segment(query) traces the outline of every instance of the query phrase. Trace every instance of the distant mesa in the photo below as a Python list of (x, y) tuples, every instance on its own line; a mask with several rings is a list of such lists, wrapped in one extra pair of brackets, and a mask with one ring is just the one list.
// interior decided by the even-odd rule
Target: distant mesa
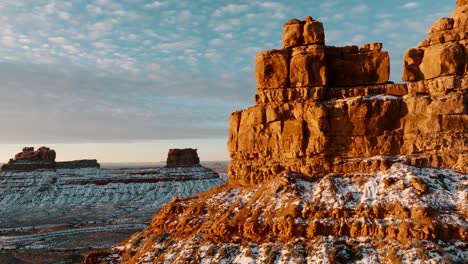
[(56, 162), (56, 169), (71, 169), (90, 168), (100, 168), (100, 164), (98, 163), (96, 159), (84, 159), (82, 160), (76, 160), (70, 161)]
[(100, 168), (100, 164), (95, 159), (87, 160), (79, 160), (59, 162), (55, 162), (56, 156), (56, 151), (47, 147), (43, 146), (36, 150), (34, 147), (24, 147), (21, 153), (16, 154), (14, 158), (9, 160), (8, 163), (3, 165), (0, 170), (3, 171), (23, 171), (23, 172), (39, 170), (71, 169), (90, 168)]
[(177, 167), (187, 167), (200, 165), (200, 160), (197, 153), (197, 149), (187, 148), (183, 149), (171, 149), (169, 150), (166, 164), (166, 167), (170, 168)]

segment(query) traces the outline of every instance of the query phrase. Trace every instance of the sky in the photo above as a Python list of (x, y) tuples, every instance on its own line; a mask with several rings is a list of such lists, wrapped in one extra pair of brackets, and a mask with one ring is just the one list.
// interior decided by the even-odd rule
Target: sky
[(102, 162), (156, 162), (164, 159), (170, 147), (197, 147), (202, 160), (229, 160), (226, 147), (229, 113), (253, 105), (255, 92), (254, 56), (261, 51), (281, 47), (283, 23), (292, 18), (304, 19), (308, 15), (324, 23), (327, 45), (339, 46), (382, 41), (391, 58), (391, 81), (400, 82), (403, 55), (406, 48), (414, 47), (427, 36), (427, 30), (439, 17), (449, 17), (455, 6), (455, 0), (427, 0), (413, 1), (391, 0), (369, 1), (361, 0), (257, 1), (193, 0), (189, 1), (145, 0), (0, 0), (0, 139), (0, 163), (5, 162), (24, 146), (49, 146), (57, 150), (57, 160), (96, 158)]

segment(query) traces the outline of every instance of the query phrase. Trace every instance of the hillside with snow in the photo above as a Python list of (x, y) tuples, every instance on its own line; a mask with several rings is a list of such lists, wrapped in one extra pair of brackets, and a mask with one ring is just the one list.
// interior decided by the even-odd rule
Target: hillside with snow
[[(223, 183), (218, 174), (202, 166), (161, 168), (99, 169), (94, 168), (74, 169), (61, 169), (54, 171), (10, 172), (0, 172), (0, 262), (15, 259), (18, 254), (42, 255), (51, 250), (69, 252), (80, 255), (83, 251), (108, 247), (134, 232), (147, 226), (154, 213), (175, 196), (182, 197), (202, 192)], [(55, 253), (59, 259), (60, 254)]]
[(293, 173), (282, 174), (280, 179), (263, 184), (246, 187), (224, 185), (202, 194), (170, 202), (155, 216), (150, 226), (119, 245), (113, 247), (103, 256), (98, 255), (88, 259), (89, 263), (292, 263), (449, 263), (464, 263), (468, 257), (468, 175), (449, 170), (423, 169), (395, 163), (389, 170), (376, 173), (345, 176), (330, 174), (323, 178), (309, 179)]

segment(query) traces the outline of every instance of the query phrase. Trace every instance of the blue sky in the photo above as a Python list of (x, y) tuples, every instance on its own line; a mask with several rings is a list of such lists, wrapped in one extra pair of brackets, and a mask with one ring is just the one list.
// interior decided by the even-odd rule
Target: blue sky
[[(166, 145), (177, 144), (182, 139), (200, 149), (220, 149), (206, 154), (205, 159), (227, 159), (226, 142), (229, 112), (252, 105), (255, 92), (255, 82), (253, 74), (254, 58), (258, 51), (281, 47), (282, 24), (291, 18), (303, 19), (307, 14), (325, 23), (327, 45), (339, 46), (381, 41), (390, 53), (392, 65), (391, 80), (399, 82), (401, 74), (402, 56), (405, 49), (415, 46), (426, 37), (426, 31), (437, 18), (450, 16), (456, 1), (399, 1), (330, 0), (324, 1), (227, 1), (82, 0), (59, 1), (47, 0), (0, 0), (0, 118), (0, 162), (13, 155), (12, 146), (47, 144), (61, 149), (65, 158), (78, 158), (77, 144), (105, 161), (160, 161), (167, 152)], [(156, 148), (148, 159), (138, 156), (136, 147), (142, 145)], [(110, 155), (115, 146), (121, 146), (123, 151)]]

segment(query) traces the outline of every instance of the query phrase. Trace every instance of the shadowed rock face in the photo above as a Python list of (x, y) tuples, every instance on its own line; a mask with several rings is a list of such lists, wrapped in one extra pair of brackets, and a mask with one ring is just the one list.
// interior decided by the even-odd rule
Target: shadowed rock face
[(37, 150), (35, 152), (34, 147), (25, 147), (22, 152), (19, 153), (15, 155), (14, 160), (15, 161), (33, 161), (52, 162), (52, 163), (55, 161), (56, 155), (55, 151), (47, 147), (41, 147)]
[(41, 147), (35, 151), (34, 147), (25, 147), (22, 152), (15, 155), (14, 159), (10, 159), (9, 162), (1, 167), (1, 171), (16, 171), (21, 172), (40, 170), (70, 169), (93, 168), (99, 168), (100, 164), (95, 160), (77, 160), (71, 161), (55, 162), (56, 154), (55, 150), (53, 150), (47, 147)]
[[(228, 147), (231, 157), (228, 173), (228, 183), (196, 196), (173, 200), (155, 215), (149, 227), (107, 251), (89, 255), (86, 263), (255, 263), (393, 263), (409, 262), (462, 263), (468, 258), (467, 206), (468, 139), (468, 82), (466, 48), (468, 1), (458, 1), (452, 18), (438, 21), (429, 32), (447, 32), (442, 38), (432, 39), (419, 49), (408, 51), (405, 56), (404, 84), (388, 83), (388, 58), (380, 43), (336, 48), (324, 45), (323, 25), (309, 17), (302, 21), (294, 19), (284, 24), (283, 49), (261, 52), (256, 58), (257, 93), (255, 106), (231, 114)], [(447, 42), (447, 37), (455, 32), (459, 35)]]
[(3, 165), (1, 168), (2, 171), (32, 171), (40, 169), (55, 169), (55, 164), (56, 152), (47, 147), (41, 147), (35, 151), (34, 147), (25, 147), (22, 152), (15, 155), (14, 159), (10, 159), (8, 163)]
[(56, 162), (56, 169), (71, 169), (90, 168), (100, 168), (100, 164), (98, 163), (96, 159), (91, 159), (89, 160), (76, 160), (72, 161)]
[(197, 149), (185, 148), (187, 149), (171, 149), (169, 150), (167, 160), (166, 167), (182, 167), (195, 166), (200, 164), (200, 160), (197, 153)]

